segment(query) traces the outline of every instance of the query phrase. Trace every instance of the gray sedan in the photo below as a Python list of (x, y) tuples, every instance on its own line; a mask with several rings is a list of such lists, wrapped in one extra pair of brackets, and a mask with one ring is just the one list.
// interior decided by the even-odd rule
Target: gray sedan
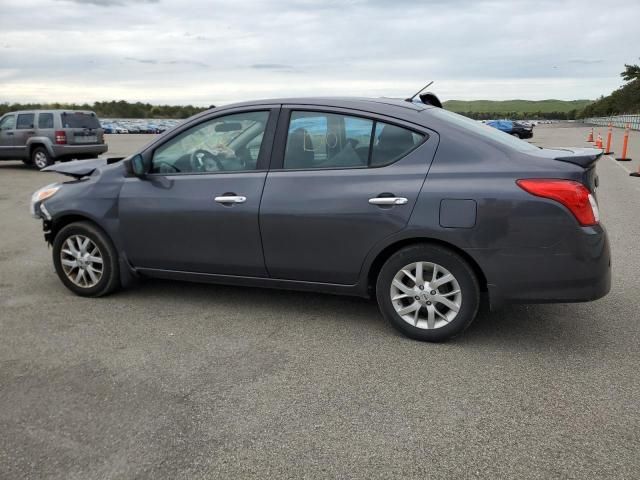
[(596, 162), (603, 151), (591, 149), (542, 149), (474, 121), (433, 106), (392, 99), (299, 98), (250, 102), (211, 109), (184, 122), (129, 158), (66, 163), (47, 168), (74, 177), (71, 182), (49, 185), (33, 194), (32, 214), (43, 220), (46, 241), (53, 245), (53, 263), (62, 282), (77, 295), (100, 297), (143, 277), (317, 291), (377, 298), (382, 315), (404, 334), (419, 340), (440, 341), (460, 334), (473, 320), (483, 299), (494, 309), (507, 302), (569, 302), (594, 300), (607, 294), (610, 287), (610, 255), (606, 231), (600, 223), (596, 195)]

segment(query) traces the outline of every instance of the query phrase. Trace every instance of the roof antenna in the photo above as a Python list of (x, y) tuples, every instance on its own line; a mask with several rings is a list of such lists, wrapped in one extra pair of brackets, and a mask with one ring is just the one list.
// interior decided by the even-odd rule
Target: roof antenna
[(433, 80), (419, 90), (413, 95), (405, 100), (405, 101), (409, 102), (413, 102), (413, 99), (418, 95), (432, 84), (435, 82)]

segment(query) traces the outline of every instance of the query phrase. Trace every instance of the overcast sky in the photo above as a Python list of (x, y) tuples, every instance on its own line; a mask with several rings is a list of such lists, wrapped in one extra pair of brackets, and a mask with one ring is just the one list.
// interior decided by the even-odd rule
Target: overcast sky
[(640, 55), (639, 0), (615, 1), (423, 0), (271, 0), (0, 0), (0, 101), (86, 101), (122, 99), (155, 103), (211, 105), (264, 97), (325, 95), (408, 96), (429, 80), (437, 80), (431, 89), (443, 99), (568, 99), (595, 98), (620, 86), (623, 63), (637, 63)]

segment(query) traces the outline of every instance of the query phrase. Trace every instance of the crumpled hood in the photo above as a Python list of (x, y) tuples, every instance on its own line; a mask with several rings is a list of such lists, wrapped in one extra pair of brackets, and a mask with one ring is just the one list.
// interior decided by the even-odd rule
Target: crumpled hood
[(76, 178), (81, 178), (92, 174), (95, 170), (100, 168), (122, 160), (125, 157), (117, 157), (115, 158), (101, 158), (86, 160), (77, 160), (66, 162), (60, 162), (45, 168), (41, 171), (50, 172), (56, 172)]

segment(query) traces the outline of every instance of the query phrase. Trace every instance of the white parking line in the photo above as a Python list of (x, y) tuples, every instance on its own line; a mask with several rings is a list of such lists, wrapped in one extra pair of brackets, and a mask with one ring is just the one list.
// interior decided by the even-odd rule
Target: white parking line
[(624, 170), (628, 174), (632, 173), (632, 171), (626, 168), (613, 157), (609, 155), (605, 155), (605, 157), (609, 158), (612, 162)]

